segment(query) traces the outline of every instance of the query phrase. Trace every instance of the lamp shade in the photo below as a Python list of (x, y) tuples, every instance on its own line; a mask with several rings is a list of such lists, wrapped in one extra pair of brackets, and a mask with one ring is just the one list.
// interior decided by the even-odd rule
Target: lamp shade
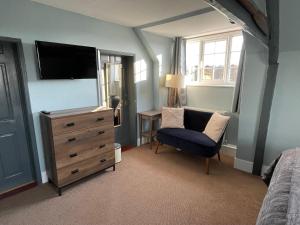
[(166, 77), (165, 86), (171, 88), (184, 88), (185, 86), (185, 76), (181, 75), (167, 74)]

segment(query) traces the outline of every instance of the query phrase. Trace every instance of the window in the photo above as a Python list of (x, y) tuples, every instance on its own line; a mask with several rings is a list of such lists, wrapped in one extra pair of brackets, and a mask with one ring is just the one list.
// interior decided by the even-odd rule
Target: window
[(160, 54), (156, 56), (158, 61), (159, 73), (159, 77), (161, 77), (163, 73), (162, 60), (162, 54)]
[(147, 80), (147, 65), (145, 61), (143, 60), (138, 60), (140, 61), (136, 61), (134, 67), (135, 65), (135, 83), (136, 83)]
[(242, 46), (243, 42), (243, 37), (241, 36), (236, 36), (231, 38), (231, 42), (230, 57), (229, 70), (229, 74), (228, 78), (230, 82), (235, 82), (237, 75), (239, 63), (241, 51)]
[(200, 66), (199, 68), (200, 56), (200, 42), (188, 41), (187, 40), (186, 49), (186, 64), (187, 74), (189, 77), (191, 82), (195, 82), (198, 81), (199, 72)]
[(234, 33), (230, 33), (202, 38), (188, 39), (186, 49), (186, 64), (188, 80), (188, 83), (194, 84), (213, 85), (234, 85), (237, 75), (238, 68), (240, 57), (241, 50), (243, 42), (243, 38), (239, 31)]
[(203, 63), (202, 74), (202, 80), (222, 80), (224, 79), (225, 69), (226, 47), (226, 40), (220, 40), (216, 41), (204, 41)]

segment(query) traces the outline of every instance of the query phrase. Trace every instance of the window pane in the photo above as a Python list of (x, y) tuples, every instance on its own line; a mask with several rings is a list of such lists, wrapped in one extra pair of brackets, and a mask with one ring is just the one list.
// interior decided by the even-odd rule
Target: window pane
[(159, 77), (163, 76), (162, 75), (163, 70), (161, 69), (163, 69), (162, 66), (162, 54), (160, 54), (156, 56), (158, 61), (159, 71)]
[(147, 80), (147, 71), (141, 71), (140, 77), (141, 81)]
[(229, 81), (234, 82), (236, 80), (239, 63), (240, 57), (240, 52), (233, 52), (231, 53), (230, 62), (230, 66), (229, 77)]
[(215, 42), (205, 42), (204, 47), (204, 54), (213, 54), (214, 52), (215, 46)]
[(199, 68), (198, 65), (194, 65), (196, 66), (188, 67), (187, 68), (187, 72), (188, 80), (191, 81), (197, 81), (198, 76), (199, 72)]
[(230, 69), (229, 81), (231, 82), (235, 82), (237, 77), (238, 67), (234, 66), (231, 66)]
[(243, 36), (236, 36), (232, 38), (232, 44), (231, 51), (241, 51), (242, 46), (243, 42)]
[(191, 75), (191, 81), (197, 81), (199, 76), (199, 70), (198, 66), (199, 65), (195, 66), (191, 69), (193, 69)]
[(219, 41), (215, 42), (215, 53), (225, 53), (226, 51), (226, 42), (224, 39), (223, 41)]
[(204, 55), (204, 67), (207, 66), (213, 66), (214, 64), (214, 55)]
[(238, 69), (240, 58), (241, 49), (243, 44), (243, 36), (234, 36), (236, 37), (232, 37), (232, 42), (230, 59), (229, 72), (228, 80), (231, 82), (235, 82), (236, 80)]
[(204, 55), (204, 63), (203, 68), (204, 66), (203, 73), (203, 79), (206, 80), (212, 80), (213, 76), (214, 57), (214, 55)]
[(230, 65), (233, 65), (238, 66), (239, 64), (240, 56), (240, 52), (232, 52), (231, 55), (230, 61)]
[(135, 81), (136, 83), (147, 79), (147, 65), (145, 61), (144, 60), (140, 60), (135, 62)]
[(213, 67), (211, 66), (206, 66), (204, 67), (203, 76), (203, 80), (212, 80), (213, 76)]
[(187, 65), (190, 66), (198, 65), (199, 61), (200, 42), (187, 42), (186, 49), (186, 51)]
[(214, 65), (217, 66), (223, 66), (224, 68), (225, 62), (225, 54), (215, 54), (214, 59)]
[(145, 61), (143, 59), (141, 62), (141, 68), (140, 66), (141, 70), (142, 71), (143, 71), (147, 70), (147, 66)]
[(217, 80), (222, 80), (224, 77), (225, 58), (225, 54), (216, 54), (214, 58), (214, 79)]
[(192, 54), (186, 56), (186, 61), (187, 67), (192, 67), (199, 64), (199, 55), (190, 55)]
[(188, 41), (186, 47), (186, 67), (188, 79), (191, 81), (197, 81), (197, 79), (199, 72), (199, 62), (200, 46), (200, 42), (190, 41)]
[(134, 63), (135, 67), (135, 73), (139, 73), (141, 70), (141, 62), (139, 61), (137, 61)]
[(217, 66), (219, 67), (215, 67), (214, 70), (214, 80), (223, 80), (224, 76), (224, 66)]

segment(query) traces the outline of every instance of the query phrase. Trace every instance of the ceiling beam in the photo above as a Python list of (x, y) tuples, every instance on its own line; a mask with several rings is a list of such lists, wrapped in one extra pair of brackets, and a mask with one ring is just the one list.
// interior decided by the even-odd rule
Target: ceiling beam
[(253, 165), (253, 169), (252, 173), (256, 175), (260, 175), (261, 173), (264, 160), (264, 156), (269, 125), (271, 110), (278, 71), (279, 43), (279, 0), (273, 0), (271, 1), (267, 1), (267, 11), (269, 26), (270, 33), (269, 52), (269, 67), (267, 72), (267, 76), (266, 83), (263, 96), (263, 102), (261, 111), (261, 115), (259, 123), (257, 139)]
[(268, 19), (267, 18), (264, 13), (260, 10), (252, 0), (238, 0), (249, 12), (252, 16), (252, 17), (257, 25), (264, 33), (264, 34), (269, 35)]
[(250, 12), (242, 5), (238, 1), (234, 0), (203, 0), (213, 7), (230, 19), (242, 26), (244, 30), (255, 37), (262, 42), (265, 46), (269, 47), (268, 45), (269, 40), (269, 36), (264, 33), (258, 26)]
[(215, 9), (211, 7), (206, 7), (208, 8), (205, 8), (197, 10), (183, 14), (168, 18), (157, 21), (156, 21), (149, 23), (145, 24), (135, 27), (135, 28), (139, 29), (143, 29), (147, 28), (164, 24), (187, 18), (199, 15), (208, 13), (214, 11), (215, 11)]

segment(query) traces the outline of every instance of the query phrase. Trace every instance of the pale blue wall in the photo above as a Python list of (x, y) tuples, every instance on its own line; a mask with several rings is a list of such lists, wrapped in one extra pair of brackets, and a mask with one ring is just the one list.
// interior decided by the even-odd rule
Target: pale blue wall
[(188, 86), (187, 89), (187, 100), (188, 106), (216, 110), (227, 111), (231, 111), (234, 91), (234, 87), (226, 87), (200, 86)]
[(264, 163), (267, 165), (271, 163), (283, 150), (290, 148), (300, 147), (300, 121), (299, 117), (300, 113), (300, 63), (300, 51), (289, 51), (285, 52), (280, 52), (279, 59), (279, 66), (272, 106), (269, 126), (266, 144)]
[[(171, 71), (171, 64), (172, 48), (174, 43), (174, 39), (170, 38), (159, 36), (155, 34), (144, 31), (143, 30), (143, 34), (146, 40), (147, 41), (156, 57), (161, 55), (161, 62), (158, 66), (161, 68), (155, 68), (161, 70), (161, 72), (160, 76), (155, 76), (153, 82), (154, 100), (154, 104), (156, 109), (160, 109), (163, 106), (167, 106), (167, 102), (168, 92), (167, 88), (165, 86), (165, 75)], [(154, 74), (158, 74), (158, 72)]]
[(279, 66), (271, 112), (269, 127), (266, 144), (264, 163), (268, 164), (277, 157), (284, 150), (290, 148), (300, 147), (300, 121), (299, 117), (300, 113), (300, 43), (299, 16), (300, 0), (280, 0), (280, 41)]
[(53, 110), (82, 107), (86, 106), (97, 105), (97, 97), (96, 80), (65, 80), (55, 81), (39, 80), (38, 76), (34, 44), (35, 40), (49, 41), (91, 46), (104, 49), (134, 53), (136, 56), (136, 60), (145, 60), (148, 66), (147, 81), (143, 81), (136, 84), (137, 100), (138, 111), (148, 110), (153, 108), (153, 95), (151, 65), (150, 60), (139, 42), (131, 28), (100, 21), (92, 18), (46, 6), (26, 0), (1, 0), (0, 11), (0, 36), (21, 38), (24, 45), (25, 62), (29, 81), (28, 85), (33, 115), (39, 158), (42, 171), (45, 171), (44, 157), (41, 139), (39, 119), (38, 115), (41, 110)]
[(231, 117), (228, 124), (228, 127), (227, 127), (224, 139), (225, 144), (234, 145), (232, 146), (237, 146), (238, 141), (238, 137), (239, 119), (239, 113), (229, 113), (230, 117)]
[[(187, 105), (190, 107), (194, 107), (202, 109), (207, 109), (215, 111), (224, 111), (231, 112), (233, 98), (234, 92), (234, 87), (229, 87), (207, 86), (187, 86)], [(238, 121), (238, 114), (230, 114), (231, 118), (228, 125), (224, 139), (224, 144), (237, 145)]]
[(267, 73), (268, 63), (268, 49), (263, 46), (258, 40), (254, 38), (249, 34), (245, 33), (244, 39), (246, 54), (244, 70), (244, 80), (242, 85), (241, 100), (239, 120), (237, 155), (236, 157), (240, 159), (252, 162), (254, 157), (256, 145), (258, 126), (260, 118), (261, 109), (266, 77)]

